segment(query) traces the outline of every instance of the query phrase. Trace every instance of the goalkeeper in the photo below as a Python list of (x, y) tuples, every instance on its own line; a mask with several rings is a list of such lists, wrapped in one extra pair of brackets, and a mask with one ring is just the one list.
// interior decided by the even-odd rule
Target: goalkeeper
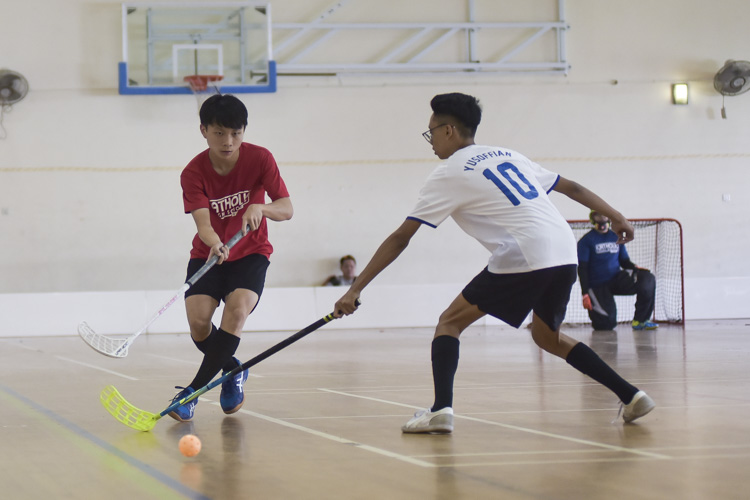
[(656, 329), (658, 325), (650, 320), (653, 316), (655, 296), (655, 276), (647, 270), (637, 267), (630, 259), (625, 246), (617, 244), (618, 237), (610, 228), (610, 219), (592, 210), (589, 216), (593, 228), (580, 239), (577, 246), (579, 263), (578, 272), (583, 298), (583, 307), (587, 310), (594, 330), (613, 330), (617, 322), (617, 311), (614, 295), (636, 295), (635, 311), (632, 323), (633, 330)]

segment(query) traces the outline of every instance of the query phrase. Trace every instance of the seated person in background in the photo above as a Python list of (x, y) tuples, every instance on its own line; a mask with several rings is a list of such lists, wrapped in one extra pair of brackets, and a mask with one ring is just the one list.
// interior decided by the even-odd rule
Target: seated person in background
[(350, 255), (345, 255), (340, 260), (340, 268), (343, 274), (339, 275), (332, 275), (328, 277), (322, 285), (323, 286), (348, 286), (352, 284), (356, 278), (356, 261), (354, 257)]
[(613, 330), (617, 322), (617, 311), (614, 295), (636, 295), (635, 312), (631, 327), (636, 330), (655, 329), (659, 325), (649, 320), (654, 312), (655, 290), (655, 276), (646, 269), (639, 268), (631, 262), (625, 246), (617, 244), (618, 235), (611, 231), (609, 218), (592, 210), (589, 219), (594, 227), (578, 241), (578, 271), (583, 297), (583, 307), (587, 309), (594, 330)]

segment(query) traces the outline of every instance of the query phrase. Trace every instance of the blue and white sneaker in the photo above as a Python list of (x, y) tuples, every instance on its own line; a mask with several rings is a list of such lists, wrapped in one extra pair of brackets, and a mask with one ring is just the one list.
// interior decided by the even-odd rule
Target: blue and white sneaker
[[(220, 397), (220, 401), (221, 407), (225, 414), (232, 414), (238, 411), (242, 406), (244, 402), (244, 393), (243, 386), (248, 377), (248, 370), (243, 370), (238, 374), (222, 383), (222, 387)], [(239, 366), (242, 364), (236, 357), (232, 360)], [(221, 375), (225, 375), (229, 371), (224, 371)]]
[(656, 329), (660, 326), (656, 323), (649, 321), (640, 322), (633, 320), (631, 324), (633, 330), (652, 330)]
[[(187, 422), (193, 419), (195, 407), (197, 404), (197, 398), (177, 408), (169, 413), (169, 416), (181, 422)], [(175, 389), (183, 389), (173, 398), (172, 403), (176, 402), (194, 393), (194, 389), (190, 387), (185, 388), (176, 386)]]

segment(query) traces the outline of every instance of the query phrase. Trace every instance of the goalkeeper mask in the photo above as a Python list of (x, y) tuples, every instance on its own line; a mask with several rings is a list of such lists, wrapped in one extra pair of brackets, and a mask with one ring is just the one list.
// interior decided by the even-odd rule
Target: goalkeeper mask
[(592, 224), (594, 228), (601, 232), (605, 232), (608, 231), (611, 223), (609, 220), (604, 221), (600, 221), (592, 220)]
[[(608, 231), (610, 226), (611, 222), (607, 217), (602, 215), (593, 210), (589, 213), (589, 219), (591, 224), (596, 230), (600, 232), (604, 232)], [(596, 220), (596, 216), (605, 219), (604, 221)]]

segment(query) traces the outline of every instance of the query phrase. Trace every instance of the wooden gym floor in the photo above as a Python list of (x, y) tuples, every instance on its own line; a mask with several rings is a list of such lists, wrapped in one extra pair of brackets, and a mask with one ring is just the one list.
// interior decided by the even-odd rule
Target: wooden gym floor
[[(200, 400), (193, 423), (178, 423), (165, 416), (150, 433), (131, 430), (115, 420), (99, 405), (98, 396), (105, 385), (112, 384), (135, 406), (156, 413), (168, 406), (175, 386), (189, 383), (201, 358), (187, 335), (150, 335), (138, 339), (125, 360), (109, 359), (88, 348), (78, 337), (0, 339), (0, 497), (15, 499), (340, 499), (745, 499), (750, 467), (750, 321), (690, 322), (685, 326), (662, 326), (657, 332), (633, 332), (627, 324), (612, 332), (594, 332), (584, 327), (566, 328), (568, 334), (587, 343), (626, 378), (653, 396), (658, 408), (635, 424), (611, 423), (617, 412), (616, 397), (558, 359), (538, 351), (525, 328), (475, 327), (464, 333), (454, 402), (456, 429), (452, 435), (403, 435), (399, 428), (417, 408), (433, 402), (429, 354), (431, 329), (329, 330), (323, 328), (254, 367), (246, 386), (246, 403), (239, 413), (226, 417), (218, 407), (219, 387)], [(245, 361), (289, 335), (285, 333), (245, 333), (237, 356)], [(204, 450), (195, 458), (184, 458), (177, 449), (177, 440), (188, 432), (200, 436)]]

